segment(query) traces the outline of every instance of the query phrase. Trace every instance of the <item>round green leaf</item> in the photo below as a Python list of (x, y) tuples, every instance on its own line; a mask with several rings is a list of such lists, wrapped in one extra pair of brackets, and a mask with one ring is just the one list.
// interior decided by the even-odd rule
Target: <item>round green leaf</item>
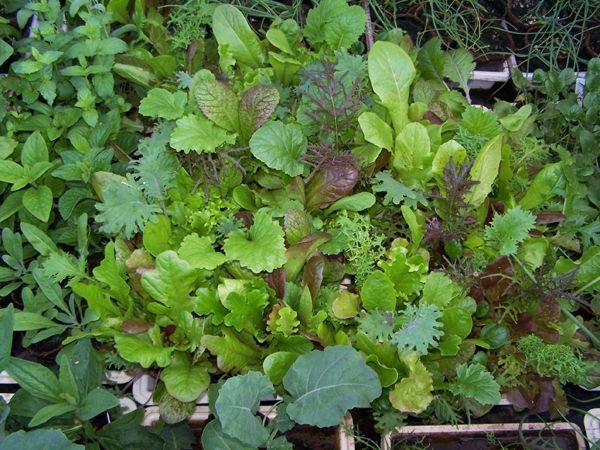
[(324, 351), (314, 351), (308, 354), (300, 356), (297, 361), (293, 364), (283, 380), (284, 387), (291, 395), (292, 399), (288, 405), (286, 411), (290, 418), (298, 423), (323, 427), (334, 426), (340, 423), (348, 410), (356, 406), (367, 406), (373, 400), (381, 395), (381, 386), (378, 376), (374, 370), (369, 367), (358, 352), (349, 346), (326, 347)]
[(279, 121), (274, 121), (266, 124), (260, 128), (255, 132), (250, 140), (250, 147), (252, 154), (270, 168), (280, 170), (290, 176), (297, 176), (303, 173), (305, 166), (300, 160), (300, 157), (306, 153), (307, 141), (300, 126), (296, 124), (285, 124)]
[(376, 310), (389, 311), (395, 310), (396, 304), (396, 292), (393, 284), (387, 275), (380, 271), (376, 271), (371, 273), (364, 282), (361, 291), (361, 298), (364, 308), (368, 311)]

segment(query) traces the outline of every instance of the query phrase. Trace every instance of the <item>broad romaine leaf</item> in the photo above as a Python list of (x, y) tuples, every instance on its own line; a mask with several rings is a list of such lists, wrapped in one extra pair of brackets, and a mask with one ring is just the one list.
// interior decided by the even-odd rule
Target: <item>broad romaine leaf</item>
[(249, 372), (248, 374), (228, 379), (220, 388), (218, 397), (215, 403), (215, 409), (223, 430), (226, 434), (237, 439), (246, 444), (256, 447), (261, 447), (269, 437), (269, 430), (263, 425), (261, 420), (256, 415), (262, 398), (274, 393), (274, 388), (268, 377), (257, 372)]
[(345, 0), (321, 0), (317, 5), (309, 11), (304, 29), (304, 35), (313, 47), (319, 48), (323, 44), (328, 44), (332, 49), (346, 48), (351, 46), (364, 32), (366, 21), (366, 16), (363, 9), (357, 5), (349, 6)]
[(366, 406), (381, 394), (381, 387), (377, 374), (366, 363), (358, 352), (349, 346), (326, 347), (323, 351), (314, 351), (308, 354), (300, 356), (290, 368), (283, 380), (284, 387), (291, 394), (291, 400), (287, 406), (286, 411), (290, 418), (298, 423), (322, 427), (333, 426), (339, 424), (348, 410), (357, 406)]
[(220, 127), (233, 132), (238, 130), (239, 126), (238, 113), (238, 100), (232, 89), (227, 85), (220, 81), (208, 79), (204, 79), (198, 81), (193, 88), (194, 97), (200, 109), (206, 117)]
[(240, 99), (238, 107), (239, 128), (237, 129), (243, 142), (247, 142), (254, 132), (264, 124), (274, 112), (279, 102), (279, 93), (275, 87), (266, 85), (255, 85), (246, 91)]
[(226, 239), (223, 248), (228, 258), (239, 261), (242, 266), (248, 268), (254, 272), (258, 273), (263, 271), (270, 272), (277, 268), (282, 266), (286, 261), (285, 254), (284, 234), (282, 228), (278, 223), (271, 219), (268, 213), (260, 211), (253, 215), (254, 223), (247, 232), (240, 230), (236, 230), (230, 233)]
[(396, 306), (396, 294), (394, 286), (390, 279), (383, 272), (375, 271), (369, 275), (363, 283), (360, 293), (363, 306), (368, 311), (378, 310), (385, 311), (394, 311)]
[(382, 119), (376, 114), (369, 111), (365, 111), (359, 116), (358, 121), (366, 141), (380, 148), (390, 150), (393, 148), (394, 137), (392, 128)]
[(389, 398), (392, 405), (401, 412), (418, 414), (424, 411), (433, 399), (432, 393), (433, 389), (433, 385), (432, 376), (420, 360), (417, 353), (413, 352), (402, 358), (411, 373), (399, 382), (389, 394)]
[(174, 120), (179, 118), (183, 115), (185, 106), (187, 102), (187, 96), (184, 92), (180, 91), (173, 93), (161, 88), (154, 88), (149, 91), (146, 97), (142, 99), (139, 108), (139, 113), (146, 116), (154, 117), (158, 117), (170, 120)]
[(225, 262), (227, 258), (224, 254), (217, 252), (214, 248), (212, 240), (209, 236), (205, 236), (199, 237), (197, 233), (192, 233), (184, 238), (178, 251), (179, 256), (188, 262), (192, 267), (209, 270), (213, 270)]
[(194, 402), (203, 392), (207, 390), (210, 383), (210, 377), (207, 366), (202, 365), (192, 365), (184, 354), (174, 354), (172, 363), (160, 373), (160, 379), (164, 382), (168, 393), (180, 402)]
[(189, 303), (189, 296), (194, 287), (195, 282), (197, 278), (197, 271), (184, 260), (179, 257), (175, 251), (167, 251), (160, 254), (156, 259), (154, 269), (143, 273), (141, 280), (142, 288), (153, 298), (168, 307), (186, 309)]
[(501, 158), (502, 146), (502, 136), (497, 136), (491, 140), (482, 148), (473, 165), (470, 171), (470, 176), (472, 180), (478, 182), (465, 197), (465, 200), (475, 208), (478, 207), (483, 203), (490, 192), (498, 175)]
[(258, 38), (248, 24), (244, 16), (236, 7), (229, 5), (220, 5), (214, 9), (212, 24), (212, 29), (220, 48), (224, 45), (237, 61), (253, 68), (259, 68), (265, 63), (265, 56), (263, 48)]
[(486, 226), (485, 231), (485, 236), (486, 240), (491, 241), (498, 249), (500, 255), (513, 255), (517, 253), (518, 245), (528, 238), (530, 230), (535, 227), (535, 217), (531, 212), (522, 210), (520, 206), (511, 209), (503, 215), (495, 214), (490, 225)]
[(214, 152), (216, 148), (226, 143), (235, 143), (235, 136), (230, 134), (224, 129), (214, 125), (214, 123), (200, 115), (190, 114), (176, 121), (176, 128), (173, 130), (170, 141), (170, 145), (176, 150), (188, 153), (193, 150), (198, 153), (202, 153), (206, 152), (210, 153)]
[(301, 162), (300, 158), (306, 153), (307, 141), (300, 126), (296, 124), (285, 124), (279, 121), (274, 121), (264, 125), (253, 134), (250, 140), (250, 148), (253, 155), (272, 169), (277, 169), (282, 171), (289, 176), (297, 176), (302, 174), (306, 166)]
[(395, 142), (395, 146), (392, 163), (395, 170), (398, 174), (401, 181), (407, 185), (412, 186), (425, 183), (431, 178), (431, 143), (429, 134), (426, 128), (420, 123), (414, 122), (406, 125), (398, 135)]
[(500, 386), (494, 379), (491, 373), (485, 370), (484, 366), (480, 364), (460, 364), (456, 369), (456, 379), (450, 384), (449, 389), (453, 394), (468, 398), (472, 398), (482, 404), (497, 404), (500, 400)]
[(399, 353), (408, 350), (415, 350), (420, 354), (424, 355), (428, 353), (429, 347), (437, 347), (439, 338), (444, 335), (441, 329), (443, 324), (437, 321), (442, 315), (437, 306), (421, 303), (416, 306), (408, 304), (402, 314), (403, 324), (401, 328), (395, 332), (392, 338), (392, 343), (397, 346)]
[(399, 133), (408, 122), (408, 98), (411, 84), (415, 77), (416, 71), (411, 59), (403, 49), (393, 43), (378, 41), (373, 46), (368, 56), (368, 66), (369, 78), (374, 91), (390, 113), (395, 133)]

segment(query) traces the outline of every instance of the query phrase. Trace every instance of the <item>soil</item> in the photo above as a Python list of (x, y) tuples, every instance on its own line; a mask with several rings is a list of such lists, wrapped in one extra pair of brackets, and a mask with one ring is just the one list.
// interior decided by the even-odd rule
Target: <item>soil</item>
[(508, 13), (511, 20), (518, 28), (527, 28), (537, 23), (538, 17), (542, 17), (550, 11), (551, 7), (550, 3), (546, 0), (508, 0)]
[(393, 438), (392, 443), (392, 449), (400, 449), (412, 444), (417, 444), (431, 450), (492, 450), (510, 448), (514, 450), (529, 450), (544, 447), (549, 442), (553, 442), (553, 448), (559, 448), (563, 450), (575, 450), (579, 448), (574, 431), (523, 431), (524, 440), (513, 432), (505, 432), (485, 433), (477, 432), (464, 434), (459, 437), (452, 434), (430, 434), (426, 437), (416, 436)]
[(478, 65), (490, 62), (504, 61), (514, 49), (514, 42), (509, 32), (494, 27), (485, 29), (482, 33), (480, 39), (481, 44), (484, 49), (476, 58)]
[(321, 428), (304, 425), (297, 425), (291, 430), (284, 434), (288, 440), (293, 446), (294, 450), (337, 450), (340, 444), (338, 438), (337, 427)]
[(501, 0), (479, 0), (479, 5), (483, 11), (481, 17), (486, 19), (503, 20), (506, 16), (506, 7), (505, 3)]

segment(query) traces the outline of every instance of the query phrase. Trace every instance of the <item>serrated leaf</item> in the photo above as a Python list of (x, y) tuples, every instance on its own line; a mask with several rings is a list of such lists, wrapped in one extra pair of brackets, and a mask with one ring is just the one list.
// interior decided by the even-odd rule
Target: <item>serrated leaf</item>
[(322, 44), (327, 43), (332, 49), (345, 48), (350, 46), (364, 33), (366, 18), (364, 11), (361, 7), (356, 6), (349, 6), (345, 0), (322, 0), (314, 7), (308, 13), (303, 33), (313, 47), (319, 48)]
[(382, 203), (385, 205), (392, 203), (396, 205), (404, 204), (412, 208), (416, 208), (418, 203), (425, 205), (427, 201), (424, 195), (405, 185), (393, 177), (391, 172), (386, 170), (378, 173), (373, 179), (373, 192), (384, 192), (385, 196)]
[(453, 394), (468, 398), (472, 398), (482, 404), (488, 404), (492, 405), (500, 402), (500, 386), (494, 379), (491, 373), (487, 372), (482, 364), (469, 364), (463, 363), (456, 367), (456, 379), (450, 384), (449, 389)]
[(197, 233), (192, 233), (184, 238), (178, 251), (179, 256), (188, 262), (192, 267), (209, 270), (213, 270), (228, 260), (224, 254), (217, 252), (214, 248), (211, 237), (206, 236), (199, 237)]
[(183, 115), (184, 110), (187, 100), (187, 96), (184, 92), (180, 91), (173, 93), (161, 88), (155, 88), (150, 90), (140, 103), (139, 108), (139, 113), (146, 116), (163, 118), (169, 120), (173, 120), (177, 119)]
[(224, 318), (225, 324), (234, 328), (239, 332), (243, 330), (255, 335), (258, 329), (264, 328), (263, 311), (269, 303), (269, 294), (264, 284), (255, 287), (255, 283), (246, 283), (240, 291), (230, 292), (223, 301), (223, 305), (230, 311)]
[(248, 374), (231, 378), (224, 383), (219, 390), (219, 395), (215, 403), (215, 409), (223, 430), (230, 436), (235, 438), (246, 444), (256, 447), (261, 447), (269, 437), (269, 431), (262, 423), (259, 417), (255, 415), (258, 410), (261, 399), (266, 396), (274, 393), (274, 388), (269, 379), (258, 372), (249, 372)]
[(179, 257), (176, 252), (168, 250), (162, 253), (155, 259), (155, 269), (142, 273), (141, 284), (145, 291), (154, 299), (171, 308), (186, 309), (191, 307), (190, 293), (193, 289), (198, 276), (197, 271), (184, 260)]
[(115, 345), (121, 357), (127, 361), (139, 363), (143, 368), (148, 368), (154, 364), (159, 367), (165, 367), (169, 365), (171, 361), (171, 355), (174, 350), (174, 347), (166, 347), (158, 346), (149, 341), (137, 336), (132, 336), (122, 335), (120, 336), (115, 336)]
[(176, 121), (176, 126), (171, 135), (170, 144), (175, 150), (184, 152), (186, 154), (193, 150), (198, 153), (202, 153), (206, 152), (210, 153), (214, 152), (216, 148), (226, 143), (231, 143), (235, 142), (234, 135), (229, 134), (226, 130), (215, 125), (210, 121), (202, 116), (194, 114), (190, 114)]
[(61, 402), (61, 387), (55, 374), (48, 368), (40, 364), (17, 358), (11, 357), (9, 365), (6, 369), (10, 376), (16, 380), (20, 387), (35, 397), (52, 402)]
[(236, 230), (230, 233), (226, 239), (223, 246), (225, 253), (228, 258), (239, 261), (242, 266), (248, 268), (254, 272), (258, 273), (263, 271), (270, 272), (277, 268), (281, 267), (286, 261), (286, 252), (285, 248), (282, 228), (278, 223), (271, 219), (268, 213), (259, 211), (255, 213), (253, 218), (254, 222), (247, 233), (241, 230)]
[(290, 368), (283, 380), (284, 387), (291, 395), (286, 411), (290, 418), (298, 423), (325, 427), (339, 424), (348, 410), (357, 406), (367, 406), (373, 400), (381, 395), (381, 386), (377, 375), (366, 363), (358, 352), (349, 346), (334, 346), (325, 348), (324, 351), (316, 351), (300, 356)]
[(285, 124), (279, 121), (274, 121), (264, 125), (253, 134), (250, 140), (250, 148), (253, 155), (259, 160), (266, 164), (270, 168), (280, 170), (286, 174), (293, 177), (302, 174), (306, 166), (301, 162), (300, 158), (306, 153), (307, 145), (307, 141), (300, 126), (296, 124)]
[(262, 360), (260, 350), (256, 344), (247, 340), (244, 341), (233, 332), (225, 329), (222, 336), (216, 336), (206, 335), (202, 337), (201, 342), (214, 356), (217, 356), (217, 365), (220, 370), (224, 372), (242, 372), (254, 369), (260, 369)]
[(535, 217), (531, 212), (522, 210), (520, 206), (511, 209), (503, 215), (495, 214), (490, 225), (486, 226), (485, 231), (485, 239), (497, 245), (500, 255), (512, 255), (516, 254), (520, 243), (527, 239), (531, 230), (535, 225)]
[(399, 353), (408, 350), (414, 350), (423, 355), (427, 354), (429, 347), (437, 347), (439, 338), (444, 335), (441, 329), (443, 324), (437, 321), (442, 315), (436, 305), (428, 305), (420, 303), (418, 306), (408, 304), (402, 314), (403, 324), (399, 330), (395, 332), (392, 338), (392, 343), (397, 346)]

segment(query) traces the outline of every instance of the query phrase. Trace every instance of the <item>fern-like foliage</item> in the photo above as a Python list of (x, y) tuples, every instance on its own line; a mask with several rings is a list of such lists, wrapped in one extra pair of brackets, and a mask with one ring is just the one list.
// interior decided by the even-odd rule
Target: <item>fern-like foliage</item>
[(463, 113), (455, 139), (466, 149), (470, 158), (475, 158), (483, 146), (491, 139), (501, 133), (501, 129), (497, 121), (496, 115), (492, 111), (487, 111), (479, 107), (470, 106)]
[(106, 234), (130, 238), (139, 231), (143, 230), (145, 225), (156, 213), (160, 212), (160, 208), (153, 204), (148, 203), (142, 191), (132, 175), (128, 175), (127, 178), (121, 181), (111, 180), (102, 188), (102, 202), (95, 205), (99, 212), (96, 216), (96, 221), (101, 223), (100, 230)]
[(442, 315), (436, 305), (422, 303), (417, 306), (411, 305), (407, 305), (399, 318), (399, 320), (402, 325), (399, 330), (394, 333), (392, 337), (392, 343), (397, 346), (398, 350), (401, 352), (409, 350), (414, 350), (422, 355), (427, 355), (429, 347), (437, 347), (439, 338), (443, 336), (442, 323), (437, 321)]
[(164, 193), (172, 186), (177, 174), (178, 162), (174, 155), (168, 152), (167, 147), (174, 124), (166, 122), (161, 124), (152, 136), (141, 140), (139, 144), (137, 153), (138, 158), (132, 162), (130, 166), (134, 179), (143, 191), (148, 200), (160, 200), (164, 198)]
[(523, 210), (518, 206), (501, 215), (495, 215), (490, 225), (485, 228), (485, 239), (494, 243), (497, 247), (500, 254), (506, 256), (517, 254), (518, 245), (528, 238), (530, 230), (535, 226), (535, 217), (531, 212)]

